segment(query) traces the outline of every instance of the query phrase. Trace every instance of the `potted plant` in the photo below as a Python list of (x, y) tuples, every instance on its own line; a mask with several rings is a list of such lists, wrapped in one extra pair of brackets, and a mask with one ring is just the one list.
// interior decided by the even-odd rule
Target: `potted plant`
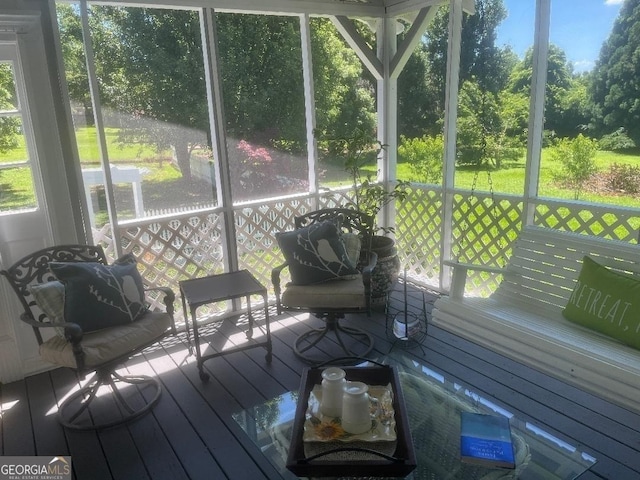
[(317, 135), (318, 139), (326, 142), (327, 147), (334, 155), (344, 158), (344, 168), (349, 174), (352, 181), (353, 199), (345, 206), (371, 215), (376, 221), (370, 236), (372, 240), (371, 250), (378, 254), (378, 263), (373, 273), (373, 304), (382, 304), (386, 303), (386, 295), (397, 279), (400, 268), (400, 264), (394, 239), (387, 234), (394, 233), (393, 227), (379, 226), (377, 222), (379, 212), (389, 203), (397, 201), (404, 201), (408, 193), (407, 188), (410, 182), (398, 180), (392, 188), (388, 188), (384, 185), (376, 181), (371, 172), (367, 172), (363, 167), (377, 160), (386, 146), (372, 138), (373, 136), (357, 128), (351, 135), (338, 138), (329, 138), (322, 134)]

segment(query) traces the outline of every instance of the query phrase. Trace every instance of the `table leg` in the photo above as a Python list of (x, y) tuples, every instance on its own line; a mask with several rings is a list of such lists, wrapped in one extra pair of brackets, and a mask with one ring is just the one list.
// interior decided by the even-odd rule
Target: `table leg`
[(192, 309), (191, 313), (192, 317), (193, 332), (194, 336), (194, 340), (196, 355), (197, 366), (199, 373), (199, 377), (203, 382), (207, 382), (210, 378), (209, 374), (204, 371), (203, 367), (203, 363), (200, 346), (198, 327), (196, 317), (196, 309)]
[(181, 292), (182, 303), (183, 309), (183, 313), (185, 324), (185, 328), (187, 339), (189, 355), (193, 355), (193, 346), (192, 344), (190, 335), (188, 322), (189, 322), (187, 306), (186, 307), (186, 302), (184, 294)]
[(248, 322), (248, 329), (246, 334), (246, 338), (250, 340), (253, 336), (253, 318), (251, 308), (250, 295), (247, 295), (246, 300), (247, 304)]
[(268, 306), (268, 298), (266, 292), (263, 297), (265, 316), (265, 323), (266, 333), (267, 341), (266, 339), (267, 344), (266, 348), (268, 353), (264, 356), (267, 363), (271, 363), (272, 359), (272, 342), (271, 338), (269, 317)]

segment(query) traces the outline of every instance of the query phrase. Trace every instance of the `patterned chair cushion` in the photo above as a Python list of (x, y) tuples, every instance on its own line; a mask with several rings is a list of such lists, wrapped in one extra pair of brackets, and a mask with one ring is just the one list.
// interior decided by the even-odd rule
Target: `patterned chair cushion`
[(338, 278), (355, 275), (359, 273), (354, 264), (347, 253), (343, 239), (335, 223), (329, 221), (325, 221), (292, 231), (277, 234), (278, 243), (289, 266), (292, 283), (296, 285), (307, 285), (319, 283)]
[(91, 262), (52, 262), (48, 265), (55, 277), (65, 285), (65, 296), (64, 316), (66, 321), (76, 323), (86, 332), (92, 331), (133, 322), (148, 310), (144, 300), (144, 290), (141, 277), (137, 269), (135, 257), (129, 253), (110, 265)]

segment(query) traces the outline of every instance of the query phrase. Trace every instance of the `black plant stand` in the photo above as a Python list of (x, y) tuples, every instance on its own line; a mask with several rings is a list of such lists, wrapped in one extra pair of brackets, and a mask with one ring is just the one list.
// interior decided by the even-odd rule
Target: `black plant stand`
[(406, 270), (405, 268), (403, 287), (403, 301), (401, 307), (397, 308), (393, 306), (391, 296), (394, 290), (389, 291), (385, 312), (386, 316), (386, 331), (387, 337), (393, 342), (390, 351), (396, 346), (404, 348), (413, 348), (420, 347), (424, 356), (423, 342), (426, 339), (428, 326), (425, 295), (422, 291), (422, 309), (420, 313), (410, 312), (407, 297), (407, 291)]

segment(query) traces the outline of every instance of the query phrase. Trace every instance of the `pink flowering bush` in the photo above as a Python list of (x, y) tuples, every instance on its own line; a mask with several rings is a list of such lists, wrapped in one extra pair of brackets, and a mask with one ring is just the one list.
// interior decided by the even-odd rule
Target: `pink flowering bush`
[(234, 199), (242, 201), (265, 197), (277, 196), (289, 193), (304, 191), (308, 189), (308, 180), (297, 178), (299, 175), (292, 174), (291, 157), (285, 153), (280, 154), (279, 150), (271, 149), (253, 144), (243, 139), (238, 142), (235, 148), (230, 148), (230, 162)]
[(266, 193), (275, 179), (277, 174), (277, 168), (268, 150), (263, 147), (254, 146), (245, 140), (241, 140), (237, 145), (237, 149), (240, 153), (237, 164), (235, 184), (240, 186), (244, 191), (258, 193)]
[(245, 140), (241, 140), (238, 144), (237, 148), (245, 154), (248, 163), (253, 163), (254, 165), (267, 164), (272, 164), (273, 162), (272, 158), (270, 154), (266, 148), (262, 147), (254, 147)]

